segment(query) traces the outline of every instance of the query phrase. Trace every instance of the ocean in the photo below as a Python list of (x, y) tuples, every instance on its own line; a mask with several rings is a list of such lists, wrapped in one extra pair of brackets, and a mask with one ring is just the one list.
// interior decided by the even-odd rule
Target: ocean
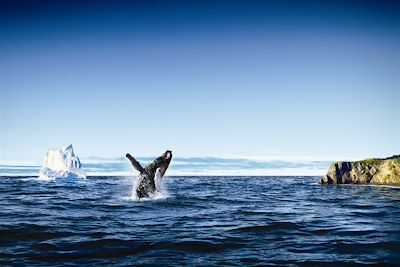
[(256, 265), (299, 266), (385, 265), (400, 266), (400, 188), (387, 186), (366, 186), (356, 185), (322, 186), (317, 183), (319, 177), (264, 177), (254, 176), (226, 177), (185, 176), (165, 178), (163, 195), (149, 200), (136, 200), (131, 197), (134, 177), (92, 176), (84, 180), (58, 180), (49, 182), (39, 181), (34, 177), (14, 177), (2, 176), (0, 180), (0, 266), (116, 266), (149, 265), (174, 266), (178, 265), (195, 266), (233, 266)]

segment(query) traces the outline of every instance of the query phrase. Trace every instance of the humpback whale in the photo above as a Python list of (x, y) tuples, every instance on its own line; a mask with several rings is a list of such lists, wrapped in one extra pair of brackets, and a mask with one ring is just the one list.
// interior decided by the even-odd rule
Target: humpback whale
[(154, 193), (157, 189), (159, 192), (161, 180), (165, 173), (171, 161), (172, 157), (172, 152), (168, 150), (163, 154), (154, 160), (148, 165), (144, 169), (141, 165), (134, 157), (127, 153), (126, 156), (129, 160), (134, 168), (135, 169), (140, 172), (135, 190), (136, 190), (136, 194), (137, 198), (149, 197), (149, 195)]

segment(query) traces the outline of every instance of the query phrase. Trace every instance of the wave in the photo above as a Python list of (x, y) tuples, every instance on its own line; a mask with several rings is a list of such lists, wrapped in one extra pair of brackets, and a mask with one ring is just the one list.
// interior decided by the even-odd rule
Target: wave
[(283, 230), (281, 231), (290, 230), (299, 230), (300, 228), (297, 224), (289, 222), (276, 222), (278, 223), (273, 223), (266, 225), (260, 225), (244, 227), (241, 227), (230, 230), (232, 232), (253, 233), (269, 231)]
[(64, 246), (62, 251), (54, 252), (55, 247), (47, 243), (41, 245), (39, 248), (49, 251), (46, 254), (40, 255), (35, 254), (29, 255), (29, 258), (37, 261), (57, 263), (58, 262), (64, 262), (70, 260), (85, 260), (119, 258), (129, 256), (135, 256), (147, 253), (147, 252), (156, 251), (160, 253), (163, 251), (173, 251), (205, 253), (218, 253), (222, 251), (241, 248), (238, 244), (223, 242), (195, 241), (190, 241), (174, 242), (170, 241), (160, 242), (139, 242), (130, 240), (114, 239), (102, 239), (94, 241), (86, 241)]

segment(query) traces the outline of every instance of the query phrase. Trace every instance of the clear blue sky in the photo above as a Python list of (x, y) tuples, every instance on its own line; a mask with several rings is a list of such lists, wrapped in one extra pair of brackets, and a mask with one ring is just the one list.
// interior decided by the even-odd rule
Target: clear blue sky
[(387, 1), (117, 1), (1, 1), (0, 13), (1, 160), (41, 161), (47, 148), (73, 144), (79, 156), (115, 157), (130, 152), (141, 156), (157, 155), (169, 148), (178, 156), (267, 156), (274, 154), (309, 156), (317, 158), (343, 157), (347, 158), (382, 157), (400, 153), (400, 7), (398, 3)]

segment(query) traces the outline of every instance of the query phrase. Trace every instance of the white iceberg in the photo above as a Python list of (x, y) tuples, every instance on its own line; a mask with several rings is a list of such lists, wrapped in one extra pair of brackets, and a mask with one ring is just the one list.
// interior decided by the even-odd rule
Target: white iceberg
[(75, 155), (71, 144), (63, 149), (49, 149), (46, 153), (45, 158), (43, 164), (39, 173), (39, 179), (44, 180), (51, 180), (57, 178), (86, 178), (86, 174), (82, 168), (79, 158)]

